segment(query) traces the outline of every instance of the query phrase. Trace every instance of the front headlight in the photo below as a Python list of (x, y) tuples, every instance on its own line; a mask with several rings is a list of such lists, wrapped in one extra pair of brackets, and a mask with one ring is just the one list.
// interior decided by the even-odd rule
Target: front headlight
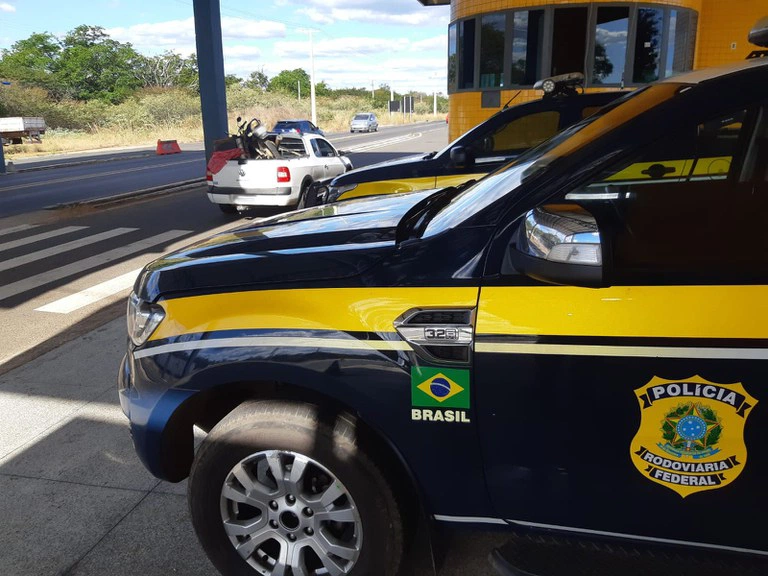
[(348, 184), (350, 185), (338, 186), (340, 187), (331, 186), (329, 187), (326, 202), (333, 202), (339, 199), (339, 197), (345, 193), (355, 189), (357, 186), (357, 184)]
[(165, 314), (163, 308), (158, 305), (143, 301), (136, 294), (132, 292), (128, 300), (127, 311), (127, 328), (129, 336), (134, 345), (139, 346), (144, 344), (164, 318)]

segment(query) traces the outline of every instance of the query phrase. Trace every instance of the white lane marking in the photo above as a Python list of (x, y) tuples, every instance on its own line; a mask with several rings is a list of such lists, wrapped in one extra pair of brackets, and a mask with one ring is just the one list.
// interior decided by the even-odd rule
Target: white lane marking
[(40, 241), (85, 229), (89, 227), (86, 226), (68, 226), (47, 232), (31, 236), (21, 239), (0, 244), (0, 251), (10, 250), (10, 249), (34, 243)]
[(371, 150), (404, 142), (421, 137), (423, 135), (420, 133), (410, 133), (403, 136), (383, 140), (367, 144), (363, 144), (349, 148), (349, 152), (359, 152)]
[(191, 232), (187, 230), (171, 230), (164, 233), (86, 258), (76, 262), (0, 287), (0, 300), (14, 296), (46, 284), (101, 266), (164, 242), (168, 242)]
[(0, 271), (4, 271), (55, 255), (59, 254), (85, 246), (94, 243), (130, 232), (138, 230), (138, 228), (129, 228), (119, 228), (87, 236), (83, 238), (31, 253), (4, 261), (0, 261)]
[(21, 231), (26, 230), (37, 227), (38, 225), (23, 224), (17, 226), (4, 229), (0, 229), (0, 236), (10, 234)]
[(133, 352), (136, 359), (175, 352), (216, 348), (263, 347), (285, 347), (294, 348), (298, 347), (323, 348), (354, 350), (379, 350), (383, 351), (396, 350), (413, 350), (407, 342), (382, 340), (381, 341), (315, 337), (266, 337), (243, 337), (210, 339), (162, 345)]
[(137, 277), (142, 269), (140, 268), (127, 273), (79, 292), (55, 301), (41, 307), (35, 309), (35, 311), (63, 314), (67, 314), (132, 287)]
[(4, 191), (21, 190), (22, 189), (38, 187), (43, 185), (48, 186), (52, 184), (64, 183), (117, 175), (143, 171), (170, 166), (174, 166), (196, 162), (202, 162), (201, 158), (191, 159), (191, 160), (171, 162), (167, 163), (148, 166), (143, 166), (94, 174), (87, 174), (44, 181), (31, 183), (8, 187), (1, 189)]

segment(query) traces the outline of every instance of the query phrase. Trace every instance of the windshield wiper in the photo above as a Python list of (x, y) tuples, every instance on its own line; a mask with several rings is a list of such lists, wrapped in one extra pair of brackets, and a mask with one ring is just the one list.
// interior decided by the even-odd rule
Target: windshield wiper
[(455, 187), (448, 187), (438, 191), (419, 202), (409, 209), (401, 219), (396, 229), (395, 241), (398, 245), (409, 240), (419, 239), (433, 217), (445, 207), (457, 195), (477, 181), (472, 179)]

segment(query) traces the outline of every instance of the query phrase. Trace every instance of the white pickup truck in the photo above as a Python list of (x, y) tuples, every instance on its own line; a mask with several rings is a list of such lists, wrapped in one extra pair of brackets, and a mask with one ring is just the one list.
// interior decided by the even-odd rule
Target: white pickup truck
[(31, 141), (41, 142), (41, 135), (45, 133), (47, 128), (45, 121), (42, 117), (6, 117), (0, 119), (0, 140), (6, 144), (22, 144), (25, 136)]
[(278, 153), (278, 158), (229, 159), (215, 174), (209, 169), (208, 176), (208, 198), (226, 213), (235, 213), (250, 206), (295, 206), (313, 181), (336, 176), (353, 168), (350, 160), (336, 149), (329, 141), (317, 134), (284, 134), (275, 141)]

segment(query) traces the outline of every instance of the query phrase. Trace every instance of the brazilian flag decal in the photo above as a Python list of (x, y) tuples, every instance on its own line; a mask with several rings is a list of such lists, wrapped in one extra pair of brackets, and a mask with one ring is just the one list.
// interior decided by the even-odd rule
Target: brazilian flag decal
[(412, 406), (455, 408), (470, 409), (470, 379), (469, 370), (463, 369), (434, 368), (428, 367), (412, 367), (411, 371), (412, 397)]

